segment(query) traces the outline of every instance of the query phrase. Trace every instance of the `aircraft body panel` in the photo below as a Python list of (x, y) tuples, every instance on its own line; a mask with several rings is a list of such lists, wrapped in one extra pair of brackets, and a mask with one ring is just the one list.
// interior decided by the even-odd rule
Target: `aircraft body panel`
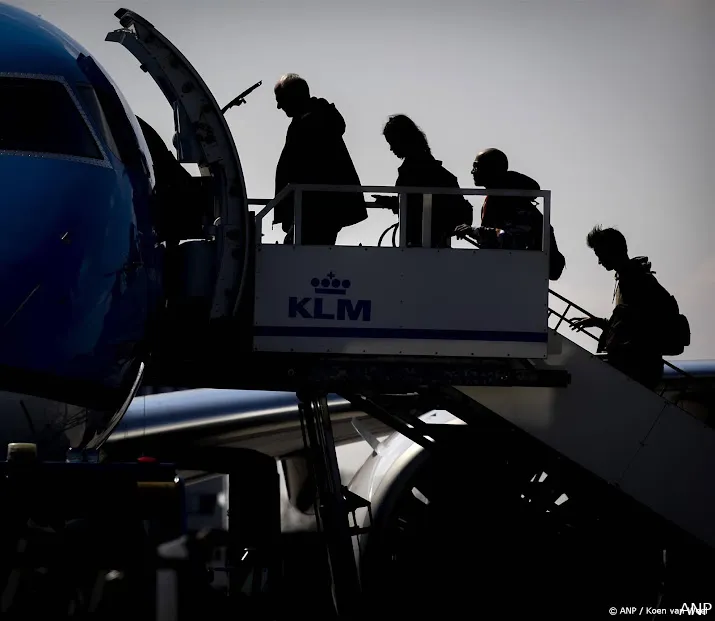
[[(106, 366), (95, 363), (103, 354), (115, 357), (105, 348), (129, 347), (143, 338), (145, 317), (148, 311), (145, 293), (148, 286), (146, 271), (135, 268), (142, 255), (132, 202), (132, 188), (127, 179), (108, 168), (89, 170), (72, 162), (9, 156), (3, 159), (0, 171), (0, 183), (12, 205), (24, 200), (32, 209), (34, 225), (29, 227), (24, 214), (6, 214), (0, 257), (0, 285), (4, 293), (0, 305), (0, 315), (5, 321), (0, 363), (44, 372), (61, 370), (68, 375), (87, 379), (106, 372)], [(68, 196), (67, 209), (60, 214), (44, 208), (52, 199), (51, 194)], [(30, 187), (34, 178), (43, 180), (30, 192), (18, 189), (17, 181)], [(111, 318), (119, 313), (125, 321), (112, 327)]]
[(44, 73), (64, 76), (69, 79), (82, 80), (83, 76), (75, 61), (79, 54), (91, 55), (86, 49), (54, 25), (22, 9), (2, 3), (0, 7), (0, 68), (2, 72), (8, 71), (8, 65), (12, 65), (12, 72), (35, 73), (38, 67), (42, 67)]
[[(225, 447), (252, 449), (279, 458), (301, 450), (304, 442), (297, 395), (289, 392), (209, 389), (193, 389), (136, 397), (107, 441), (105, 448), (109, 454), (124, 454), (133, 450), (154, 451), (164, 459), (181, 459), (194, 449)], [(354, 408), (348, 401), (332, 393), (328, 398), (336, 443), (353, 442), (361, 438), (352, 421), (357, 418), (372, 433), (390, 433), (388, 427)]]
[[(123, 434), (126, 439), (135, 434), (158, 433), (180, 427), (209, 424), (214, 419), (223, 415), (228, 409), (235, 414), (253, 414), (266, 410), (276, 412), (287, 409), (294, 413), (299, 402), (294, 392), (209, 389), (193, 389), (159, 394), (135, 398), (122, 420), (117, 426), (113, 435)], [(330, 406), (347, 405), (347, 401), (335, 395), (329, 395)]]
[[(691, 374), (700, 378), (711, 377), (715, 377), (715, 360), (675, 360), (671, 362), (685, 373)], [(665, 379), (677, 379), (681, 374), (675, 369), (665, 366), (663, 375)]]

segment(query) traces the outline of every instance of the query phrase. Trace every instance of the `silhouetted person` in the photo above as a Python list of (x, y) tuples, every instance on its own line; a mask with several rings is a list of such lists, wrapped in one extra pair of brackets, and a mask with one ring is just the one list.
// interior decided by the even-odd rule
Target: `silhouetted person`
[(612, 228), (603, 229), (597, 225), (588, 234), (587, 243), (597, 256), (600, 265), (609, 271), (615, 271), (616, 284), (614, 292), (615, 307), (610, 319), (592, 318), (582, 318), (572, 321), (571, 328), (578, 330), (594, 326), (603, 330), (598, 347), (599, 352), (606, 352), (608, 362), (636, 381), (651, 389), (655, 388), (662, 377), (663, 363), (659, 350), (658, 335), (662, 317), (674, 309), (668, 307), (671, 298), (654, 277), (647, 257), (629, 258), (626, 239), (620, 232)]
[[(458, 178), (443, 167), (441, 161), (434, 158), (425, 135), (411, 119), (404, 115), (394, 115), (388, 120), (383, 130), (383, 134), (393, 153), (404, 161), (398, 169), (398, 178), (394, 186), (413, 187), (438, 187), (459, 188)], [(472, 205), (460, 195), (432, 195), (432, 208), (431, 247), (438, 248), (451, 247), (451, 237), (456, 226), (463, 223), (472, 221)], [(422, 225), (423, 195), (409, 194), (407, 198), (407, 244), (411, 246), (422, 246)], [(373, 195), (377, 202), (390, 205), (397, 212), (398, 198)]]
[[(475, 237), (483, 248), (498, 248), (522, 250), (542, 250), (543, 216), (536, 206), (536, 198), (509, 196), (486, 196), (482, 206), (480, 227), (460, 226), (454, 231), (457, 237), (468, 235)], [(491, 147), (479, 153), (473, 163), (472, 174), (475, 185), (482, 186), (487, 189), (540, 190), (539, 184), (533, 179), (521, 173), (509, 169), (506, 153)], [(560, 276), (566, 261), (558, 249), (552, 227), (550, 227), (550, 250), (551, 254), (550, 279), (557, 280)]]
[[(277, 83), (274, 90), (278, 109), (282, 109), (288, 117), (292, 119), (287, 131), (286, 142), (277, 165), (275, 188), (276, 196), (287, 184), (360, 185), (360, 180), (343, 139), (346, 126), (345, 121), (334, 105), (321, 98), (311, 97), (307, 81), (295, 74), (285, 74)], [(342, 228), (363, 221), (368, 217), (363, 195), (354, 193), (304, 192), (302, 196), (302, 245), (335, 245), (337, 235)], [(287, 234), (285, 243), (293, 243), (294, 205), (294, 194), (277, 204), (274, 213), (274, 224), (279, 223)]]

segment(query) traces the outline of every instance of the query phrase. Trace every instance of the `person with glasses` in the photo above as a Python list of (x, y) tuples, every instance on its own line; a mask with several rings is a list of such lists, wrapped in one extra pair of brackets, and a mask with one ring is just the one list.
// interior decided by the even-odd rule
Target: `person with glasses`
[[(472, 237), (478, 242), (480, 247), (491, 249), (498, 248), (516, 250), (542, 250), (543, 217), (536, 205), (536, 199), (527, 197), (486, 195), (482, 206), (480, 227), (474, 227), (464, 224), (456, 227), (454, 233), (457, 238)], [(489, 148), (479, 153), (475, 159), (471, 171), (475, 185), (489, 189), (540, 190), (539, 184), (531, 177), (509, 169), (508, 158), (504, 152), (495, 148)], [(565, 259), (558, 249), (552, 226), (550, 232), (550, 280), (558, 280), (565, 266)]]

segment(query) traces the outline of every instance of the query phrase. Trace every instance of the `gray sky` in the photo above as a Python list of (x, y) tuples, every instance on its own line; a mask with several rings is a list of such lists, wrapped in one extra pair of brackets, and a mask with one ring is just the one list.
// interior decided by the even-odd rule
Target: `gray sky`
[[(715, 173), (715, 2), (711, 0), (545, 0), (537, 1), (493, 0), (410, 2), (403, 0), (327, 1), (256, 0), (188, 2), (184, 0), (136, 0), (124, 5), (146, 17), (186, 55), (222, 105), (259, 79), (265, 82), (242, 106), (227, 113), (251, 197), (272, 198), (275, 166), (289, 121), (275, 106), (271, 86), (282, 73), (297, 72), (306, 77), (314, 94), (334, 102), (347, 120), (346, 140), (364, 185), (393, 185), (399, 161), (391, 154), (380, 132), (389, 114), (408, 113), (425, 131), (436, 157), (459, 178), (462, 187), (472, 187), (470, 168), (475, 153), (494, 145), (507, 152), (512, 168), (531, 176), (552, 193), (552, 222), (568, 267), (553, 289), (599, 315), (610, 313), (613, 276), (601, 269), (584, 240), (593, 224), (618, 227), (626, 236), (632, 255), (648, 254), (662, 284), (674, 294), (691, 323), (693, 342), (682, 358), (715, 358), (715, 332), (711, 320), (715, 298), (715, 218), (708, 175)], [(107, 32), (120, 27), (113, 15), (122, 3), (99, 0), (9, 0), (54, 23), (90, 50), (115, 80), (136, 113), (153, 125), (169, 145), (173, 131), (171, 110), (153, 81), (139, 70), (137, 61), (121, 46), (103, 41)], [(381, 231), (395, 219), (383, 212), (339, 234), (338, 243), (375, 245)], [(278, 228), (267, 240), (280, 238)]]

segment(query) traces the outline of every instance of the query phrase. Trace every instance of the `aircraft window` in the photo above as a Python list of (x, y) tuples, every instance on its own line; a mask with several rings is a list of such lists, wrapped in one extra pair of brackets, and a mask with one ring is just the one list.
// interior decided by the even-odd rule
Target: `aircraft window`
[(117, 158), (120, 158), (120, 153), (108, 122), (95, 91), (92, 86), (78, 83), (75, 87), (87, 111), (94, 117), (96, 125), (100, 130), (105, 141), (108, 147)]
[(103, 160), (104, 156), (75, 102), (63, 83), (54, 80), (10, 77), (0, 77), (0, 150), (42, 153), (80, 157)]
[(134, 131), (118, 94), (112, 85), (90, 56), (79, 55), (78, 64), (87, 77), (92, 86), (103, 115), (112, 134), (115, 139), (119, 157), (124, 164), (129, 167), (141, 166), (140, 151)]
[(119, 158), (126, 167), (130, 169), (141, 170), (154, 183), (153, 172), (148, 162), (149, 154), (140, 128), (137, 123), (130, 120), (133, 115), (128, 105), (114, 85), (107, 77), (91, 57), (80, 54), (77, 60), (79, 66), (91, 84), (107, 124), (114, 138)]

